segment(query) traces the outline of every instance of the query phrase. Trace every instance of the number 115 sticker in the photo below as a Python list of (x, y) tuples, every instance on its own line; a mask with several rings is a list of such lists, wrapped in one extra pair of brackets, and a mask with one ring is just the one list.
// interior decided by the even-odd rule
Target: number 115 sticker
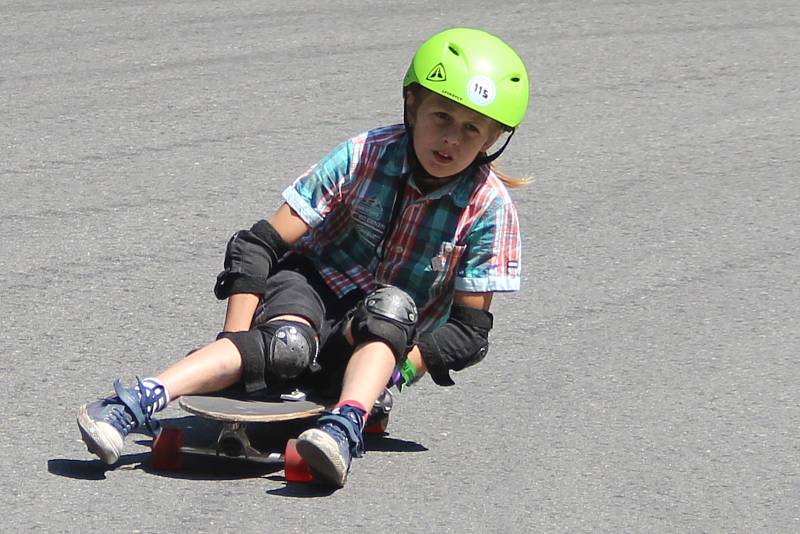
[(486, 106), (490, 104), (494, 101), (496, 94), (496, 88), (493, 80), (485, 76), (475, 76), (468, 82), (467, 93), (470, 100), (475, 104), (479, 106)]

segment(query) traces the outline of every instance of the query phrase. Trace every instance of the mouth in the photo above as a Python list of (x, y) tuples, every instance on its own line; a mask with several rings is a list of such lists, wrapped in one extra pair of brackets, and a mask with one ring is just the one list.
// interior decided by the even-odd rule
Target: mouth
[(454, 159), (450, 155), (434, 150), (433, 153), (435, 161), (441, 164), (445, 164), (449, 163)]

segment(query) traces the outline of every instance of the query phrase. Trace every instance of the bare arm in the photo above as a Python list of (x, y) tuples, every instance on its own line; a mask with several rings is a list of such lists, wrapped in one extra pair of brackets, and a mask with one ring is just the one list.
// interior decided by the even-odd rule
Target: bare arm
[[(249, 293), (238, 293), (229, 297), (223, 330), (229, 332), (249, 330), (256, 309), (260, 300), (260, 295)], [(309, 230), (308, 225), (284, 202), (267, 220), (284, 240), (290, 246)]]
[(288, 244), (292, 245), (310, 229), (310, 228), (288, 204), (283, 203), (267, 220)]

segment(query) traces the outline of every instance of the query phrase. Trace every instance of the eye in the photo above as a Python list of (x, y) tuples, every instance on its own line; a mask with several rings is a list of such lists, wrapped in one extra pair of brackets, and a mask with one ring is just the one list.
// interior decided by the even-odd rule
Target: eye
[(441, 121), (445, 121), (449, 119), (449, 115), (445, 112), (439, 111), (435, 112), (434, 113), (434, 117), (439, 120)]
[(481, 132), (480, 128), (474, 124), (470, 123), (469, 122), (466, 126), (467, 131), (474, 134), (480, 134)]

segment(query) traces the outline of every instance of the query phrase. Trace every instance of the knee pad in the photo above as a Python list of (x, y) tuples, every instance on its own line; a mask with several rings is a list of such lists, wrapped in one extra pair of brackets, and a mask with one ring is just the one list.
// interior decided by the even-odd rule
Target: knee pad
[(405, 291), (393, 286), (387, 286), (378, 289), (367, 295), (356, 307), (353, 312), (351, 326), (351, 333), (357, 345), (368, 341), (381, 340), (388, 344), (398, 363), (414, 345), (416, 336), (416, 323), (418, 316), (417, 308), (413, 300)]
[(265, 376), (286, 379), (294, 378), (315, 364), (318, 350), (318, 345), (315, 332), (310, 326), (296, 321), (286, 320), (276, 320), (259, 325), (264, 348)]

